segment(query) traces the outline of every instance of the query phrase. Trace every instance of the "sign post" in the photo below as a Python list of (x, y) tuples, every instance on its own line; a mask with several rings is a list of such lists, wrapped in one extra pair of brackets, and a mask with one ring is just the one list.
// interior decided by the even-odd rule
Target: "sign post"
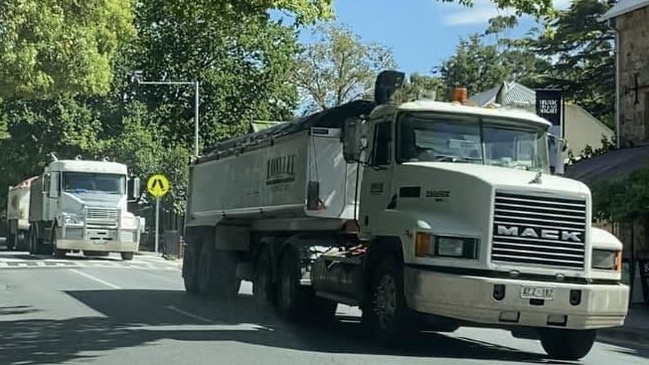
[(161, 174), (153, 174), (147, 181), (147, 190), (152, 196), (156, 198), (155, 223), (155, 252), (158, 253), (159, 251), (159, 220), (160, 198), (167, 194), (170, 189), (170, 184), (168, 179), (165, 175)]
[(550, 122), (552, 125), (549, 132), (554, 136), (555, 143), (551, 146), (550, 155), (551, 159), (550, 164), (554, 171), (553, 172), (561, 175), (564, 172), (563, 159), (564, 120), (565, 114), (563, 104), (562, 90), (558, 89), (536, 89), (536, 114)]

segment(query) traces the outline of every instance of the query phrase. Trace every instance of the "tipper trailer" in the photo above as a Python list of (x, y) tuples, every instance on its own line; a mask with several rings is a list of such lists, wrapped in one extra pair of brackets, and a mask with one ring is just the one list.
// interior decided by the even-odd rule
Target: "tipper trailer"
[(591, 225), (591, 193), (584, 183), (550, 174), (547, 139), (550, 123), (532, 113), (499, 107), (483, 108), (466, 105), (463, 99), (449, 103), (421, 100), (394, 105), (388, 99), (403, 81), (403, 73), (385, 70), (377, 78), (374, 101), (355, 101), (264, 130), (219, 143), (190, 164), (185, 234), (187, 243), (182, 274), (187, 292), (228, 298), (237, 294), (241, 280), (252, 280), (254, 295), (261, 303), (275, 305), (283, 317), (299, 321), (332, 318), (338, 302), (361, 307), (363, 321), (380, 340), (396, 341), (421, 328), (450, 332), (461, 326), (482, 326), (509, 329), (515, 337), (539, 338), (546, 352), (554, 358), (577, 359), (587, 355), (595, 340), (597, 329), (622, 325), (628, 310), (628, 287), (621, 283), (621, 242), (613, 235)]

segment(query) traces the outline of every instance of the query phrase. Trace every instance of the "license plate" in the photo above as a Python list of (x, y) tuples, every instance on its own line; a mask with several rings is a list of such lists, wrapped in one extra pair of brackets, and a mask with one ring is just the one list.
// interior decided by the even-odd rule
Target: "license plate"
[(523, 286), (521, 289), (521, 298), (528, 299), (535, 299), (552, 300), (554, 297), (554, 288), (541, 287), (527, 286)]

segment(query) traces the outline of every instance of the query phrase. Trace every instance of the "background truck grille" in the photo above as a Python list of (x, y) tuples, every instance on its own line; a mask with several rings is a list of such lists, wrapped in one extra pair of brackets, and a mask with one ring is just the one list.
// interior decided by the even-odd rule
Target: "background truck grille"
[(112, 224), (115, 224), (119, 217), (119, 210), (115, 209), (91, 208), (87, 208), (87, 217), (89, 221), (97, 221), (104, 222)]
[(494, 212), (494, 221), (491, 260), (495, 262), (503, 262), (580, 269), (584, 269), (586, 216), (586, 204), (584, 200), (541, 197), (500, 192), (496, 192)]

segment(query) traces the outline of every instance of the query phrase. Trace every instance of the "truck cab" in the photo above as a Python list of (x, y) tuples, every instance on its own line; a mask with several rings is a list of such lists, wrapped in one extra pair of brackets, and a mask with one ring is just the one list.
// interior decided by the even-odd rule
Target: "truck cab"
[(82, 251), (86, 254), (95, 255), (103, 255), (113, 252), (119, 252), (124, 259), (130, 260), (138, 249), (141, 227), (140, 218), (127, 211), (127, 201), (139, 197), (139, 178), (129, 179), (126, 166), (119, 163), (107, 161), (78, 160), (57, 160), (50, 163), (45, 169), (43, 174), (32, 184), (30, 208), (30, 252), (37, 253), (51, 252), (59, 258), (71, 251)]
[[(499, 327), (513, 326), (513, 334), (522, 334), (522, 329), (541, 328), (537, 335), (548, 353), (561, 358), (578, 358), (588, 352), (595, 339), (595, 328), (622, 326), (628, 306), (628, 287), (620, 283), (622, 243), (611, 234), (591, 225), (592, 198), (589, 188), (584, 183), (550, 174), (548, 139), (550, 123), (532, 113), (504, 108), (478, 108), (460, 100), (449, 103), (421, 100), (396, 105), (387, 103), (378, 106), (365, 118), (345, 122), (345, 160), (363, 165), (358, 221), (360, 237), (368, 244), (371, 258), (373, 249), (381, 257), (373, 274), (377, 285), (369, 290), (368, 310), (374, 312), (376, 330), (393, 334), (403, 326), (404, 313), (430, 314), (438, 318), (453, 319), (457, 324), (468, 323)], [(386, 289), (387, 283), (395, 287), (398, 294), (391, 311), (384, 311), (391, 305), (375, 303)]]

